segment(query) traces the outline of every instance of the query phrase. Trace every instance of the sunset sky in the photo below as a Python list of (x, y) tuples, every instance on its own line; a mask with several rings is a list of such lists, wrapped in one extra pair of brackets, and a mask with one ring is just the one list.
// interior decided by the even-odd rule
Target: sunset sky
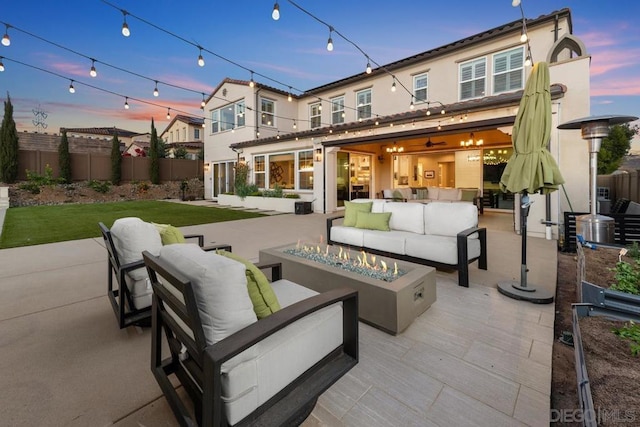
[[(152, 116), (160, 133), (169, 122), (166, 118), (167, 110), (201, 116), (200, 103), (225, 77), (249, 81), (251, 70), (280, 82), (283, 86), (256, 74), (255, 81), (296, 93), (362, 72), (367, 60), (355, 47), (334, 34), (334, 51), (328, 52), (325, 45), (330, 32), (325, 26), (284, 0), (279, 1), (281, 18), (275, 22), (271, 17), (274, 0), (228, 1), (199, 1), (69, 0), (64, 2), (39, 0), (1, 0), (0, 21), (9, 25), (10, 47), (0, 45), (0, 55), (6, 71), (0, 73), (0, 99), (5, 100), (8, 91), (12, 100), (18, 130), (58, 132), (60, 127), (97, 127), (114, 126), (140, 133), (149, 132)], [(400, 0), (391, 1), (297, 0), (298, 4), (357, 44), (375, 62), (383, 65), (519, 19), (521, 9), (512, 7), (511, 0), (436, 2)], [(567, 7), (572, 11), (574, 34), (584, 42), (591, 57), (591, 115), (618, 114), (640, 116), (640, 1), (622, 0), (608, 3), (594, 0), (522, 0), (525, 16), (533, 18)], [(144, 20), (126, 17), (132, 35), (125, 37), (121, 34), (123, 18), (122, 9)], [(96, 60), (97, 78), (89, 77), (90, 57)], [(197, 65), (198, 45), (203, 47), (204, 68)], [(37, 115), (47, 128), (34, 126), (38, 110), (45, 113)], [(76, 90), (73, 95), (68, 91), (71, 79)], [(157, 79), (159, 97), (152, 94)], [(131, 109), (123, 109), (126, 96)]]

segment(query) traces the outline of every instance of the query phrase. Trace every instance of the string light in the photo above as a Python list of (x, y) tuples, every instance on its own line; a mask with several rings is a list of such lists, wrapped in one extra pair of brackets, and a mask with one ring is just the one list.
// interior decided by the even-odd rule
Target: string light
[(90, 76), (95, 78), (97, 76), (97, 72), (95, 66), (95, 59), (91, 58), (92, 63), (89, 74), (90, 74)]
[(391, 85), (391, 90), (392, 92), (396, 92), (396, 85), (395, 76), (393, 79), (392, 87)]
[(205, 98), (205, 94), (203, 93), (202, 93), (201, 109), (205, 110), (204, 109), (206, 104)]
[(202, 52), (202, 47), (198, 46), (200, 50), (199, 57), (198, 55), (198, 60), (197, 62), (200, 67), (203, 67), (205, 64), (204, 57), (203, 59)]
[(293, 122), (293, 129), (297, 129), (297, 124), (295, 119)]
[(124, 108), (128, 110), (130, 107), (128, 103), (128, 97), (125, 97), (125, 99)]
[(121, 31), (123, 36), (128, 37), (130, 36), (130, 30), (128, 25), (126, 19), (127, 12), (124, 10), (122, 10), (124, 22), (123, 21), (122, 29)]
[(249, 85), (249, 87), (253, 88), (255, 85), (255, 83), (253, 77), (253, 71), (251, 71), (251, 75)]
[(368, 60), (366, 68), (366, 72), (367, 74), (371, 74), (372, 70), (370, 62)]
[(166, 117), (168, 121), (171, 117), (170, 112), (170, 108), (167, 109), (167, 113)]
[(4, 72), (5, 70), (5, 69), (2, 59), (4, 58), (0, 56), (0, 72)]
[(413, 110), (415, 107), (413, 99), (413, 95), (411, 98), (410, 106), (410, 110)]
[(160, 96), (159, 95), (158, 86), (157, 88), (158, 82), (159, 81), (155, 81), (155, 87), (153, 92), (153, 96), (156, 97)]
[(3, 45), (8, 47), (11, 43), (10, 38), (8, 34), (8, 30), (10, 27), (11, 26), (5, 23), (5, 27), (6, 27), (4, 36), (3, 37), (1, 42), (2, 44)]
[(278, 2), (276, 1), (273, 8), (272, 15), (272, 19), (276, 21), (280, 19), (280, 15), (279, 6)]
[(292, 102), (291, 86), (289, 86), (289, 90), (287, 100), (289, 101), (287, 102)]
[(73, 94), (74, 92), (75, 94), (75, 89), (73, 85), (74, 80), (70, 80), (69, 91), (69, 92)]
[(330, 31), (328, 40), (327, 45), (327, 47), (326, 47), (329, 52), (333, 51), (334, 47), (332, 37), (331, 37), (333, 29), (331, 26), (329, 30)]

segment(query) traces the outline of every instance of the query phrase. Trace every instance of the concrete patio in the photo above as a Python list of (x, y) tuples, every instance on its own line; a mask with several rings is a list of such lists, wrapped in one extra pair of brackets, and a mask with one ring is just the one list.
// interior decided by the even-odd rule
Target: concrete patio
[[(322, 396), (305, 426), (514, 426), (519, 425), (548, 426), (554, 313), (554, 304), (539, 305), (513, 300), (498, 293), (495, 285), (501, 280), (519, 279), (521, 237), (512, 232), (512, 215), (487, 212), (479, 219), (488, 229), (488, 271), (470, 267), (471, 288), (457, 287), (455, 273), (437, 273), (437, 302), (400, 335), (394, 337), (361, 323), (360, 334), (360, 363)], [(20, 248), (0, 250), (0, 369), (2, 373), (0, 425), (23, 426), (173, 426), (177, 424), (150, 371), (150, 330), (133, 327), (120, 331), (106, 295), (107, 263), (102, 238), (97, 238)], [(300, 239), (317, 241), (326, 231), (324, 214), (298, 215), (288, 214), (231, 222), (184, 227), (183, 232), (205, 234), (205, 242), (230, 243), (236, 253), (257, 261), (259, 249), (280, 245)], [(529, 282), (555, 292), (557, 260), (555, 242), (532, 238), (528, 239)]]

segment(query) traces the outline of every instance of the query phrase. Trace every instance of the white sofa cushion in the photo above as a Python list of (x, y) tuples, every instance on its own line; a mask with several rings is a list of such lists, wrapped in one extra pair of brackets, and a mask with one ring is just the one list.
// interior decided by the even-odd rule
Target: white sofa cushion
[(389, 203), (384, 204), (384, 212), (392, 212), (389, 225), (392, 230), (407, 231), (419, 234), (424, 234), (425, 230), (424, 225), (424, 218), (423, 205), (418, 203), (389, 202)]
[(402, 255), (405, 254), (405, 238), (415, 233), (405, 232), (407, 231), (388, 231), (366, 230), (365, 229), (363, 238), (364, 242), (363, 247)]
[(358, 247), (362, 247), (364, 242), (363, 238), (363, 234), (364, 230), (359, 228), (343, 226), (342, 225), (336, 226), (335, 225), (331, 227), (330, 234), (331, 232), (330, 238), (332, 241), (344, 244)]
[[(157, 256), (162, 246), (161, 237), (155, 226), (140, 219), (135, 217), (120, 218), (116, 220), (110, 230), (120, 263), (125, 264), (142, 260), (142, 252), (146, 250)], [(127, 273), (134, 281), (144, 280), (148, 277), (147, 268), (143, 267)]]
[(151, 283), (148, 277), (138, 280), (134, 280), (126, 274), (125, 276), (125, 281), (130, 292), (133, 302), (135, 308), (140, 309), (145, 308), (150, 306), (152, 301), (152, 292), (153, 294)]
[[(294, 379), (343, 343), (342, 314), (342, 304), (334, 304), (299, 320), (283, 329), (252, 347), (255, 348), (257, 356), (236, 366), (223, 374), (221, 386), (227, 417), (230, 424), (235, 424), (282, 389)], [(296, 302), (317, 294), (316, 292), (286, 280), (280, 280), (272, 283), (272, 287), (280, 303), (283, 308)]]
[(428, 193), (428, 198), (431, 200), (438, 200), (439, 192), (439, 187), (427, 187)]
[(163, 261), (180, 271), (192, 284), (207, 344), (211, 345), (247, 326), (257, 321), (251, 300), (248, 293), (244, 264), (214, 253), (203, 251), (197, 244), (170, 244), (161, 248), (159, 256)]
[[(405, 247), (406, 255), (442, 263), (454, 265), (458, 264), (457, 251), (457, 238), (444, 236), (432, 235), (416, 235), (414, 234), (405, 238)], [(468, 260), (480, 256), (480, 241), (477, 239), (468, 239)]]
[(439, 188), (438, 195), (437, 199), (440, 200), (453, 201), (457, 201), (461, 200), (461, 193), (460, 189), (456, 188)]
[(451, 203), (434, 202), (424, 205), (424, 214), (425, 234), (430, 235), (437, 235), (455, 237), (459, 232), (478, 225), (478, 214), (477, 209), (472, 203)]

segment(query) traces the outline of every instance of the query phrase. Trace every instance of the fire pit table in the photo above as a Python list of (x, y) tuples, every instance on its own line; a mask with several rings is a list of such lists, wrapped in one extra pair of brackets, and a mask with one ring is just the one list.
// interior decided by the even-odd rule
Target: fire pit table
[[(299, 256), (293, 253), (300, 245), (294, 243), (259, 251), (259, 263), (282, 263), (282, 277), (319, 292), (323, 292), (342, 287), (349, 287), (358, 291), (359, 309), (360, 320), (393, 335), (400, 333), (410, 325), (415, 318), (427, 310), (436, 300), (435, 268), (387, 258), (384, 259), (391, 271), (397, 269), (401, 274), (386, 280), (374, 277), (374, 273), (350, 271), (339, 266), (316, 261), (310, 257)], [(354, 260), (363, 257), (362, 253), (334, 246), (329, 247), (318, 245), (317, 253), (336, 254), (339, 250), (346, 254), (345, 259)]]

